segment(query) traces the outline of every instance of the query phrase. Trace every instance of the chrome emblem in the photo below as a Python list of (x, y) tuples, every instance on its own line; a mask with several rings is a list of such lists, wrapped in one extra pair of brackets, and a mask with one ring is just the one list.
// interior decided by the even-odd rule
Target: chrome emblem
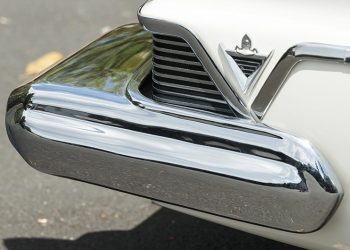
[(254, 55), (258, 53), (258, 50), (256, 48), (252, 48), (252, 42), (250, 38), (247, 34), (245, 34), (242, 39), (241, 43), (241, 47), (237, 46), (235, 47), (235, 51), (240, 54), (245, 55)]
[(257, 49), (253, 47), (252, 40), (246, 33), (241, 40), (241, 46), (235, 46), (233, 50), (226, 49), (224, 45), (220, 43), (220, 49), (226, 60), (223, 60), (228, 75), (227, 78), (231, 80), (235, 87), (236, 94), (241, 95), (245, 94), (260, 75), (260, 73), (266, 65), (267, 60), (271, 54), (271, 53), (267, 56), (260, 54)]

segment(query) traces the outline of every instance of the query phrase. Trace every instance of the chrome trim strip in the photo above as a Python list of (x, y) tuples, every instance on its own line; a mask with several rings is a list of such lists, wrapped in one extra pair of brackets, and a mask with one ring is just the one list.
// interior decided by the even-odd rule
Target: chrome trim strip
[(328, 220), (341, 201), (343, 190), (329, 165), (309, 142), (251, 121), (209, 116), (204, 113), (175, 109), (155, 102), (142, 95), (139, 90), (141, 84), (149, 75), (151, 67), (151, 43), (150, 34), (142, 30), (139, 25), (129, 25), (116, 30), (101, 38), (50, 70), (32, 82), (13, 91), (8, 102), (6, 120), (7, 133), (12, 143), (29, 165), (45, 173), (79, 180), (167, 203), (246, 222), (293, 232), (305, 233), (317, 230)]
[(186, 64), (188, 64), (198, 66), (203, 66), (198, 62), (190, 61), (186, 60), (171, 58), (163, 56), (158, 56), (160, 55), (153, 54), (153, 56), (154, 58), (166, 61), (175, 62)]
[(159, 81), (152, 77), (153, 82), (157, 85), (159, 85), (174, 88), (189, 90), (196, 91), (196, 92), (212, 94), (219, 95), (221, 96), (221, 93), (217, 90), (206, 89), (195, 87), (190, 86), (186, 85), (175, 84), (167, 82)]
[(170, 94), (176, 96), (183, 97), (187, 97), (192, 98), (196, 100), (204, 101), (208, 101), (219, 104), (226, 104), (226, 101), (223, 99), (215, 99), (208, 97), (198, 95), (182, 93), (177, 92), (173, 92), (165, 90), (160, 89), (159, 86), (155, 85), (153, 87), (157, 92), (165, 94)]
[(153, 40), (157, 42), (163, 43), (164, 44), (168, 44), (184, 47), (189, 47), (187, 43), (183, 41), (183, 42), (176, 41), (172, 41), (158, 38), (154, 36), (153, 35)]
[(209, 80), (205, 80), (194, 78), (189, 77), (185, 76), (180, 76), (171, 74), (163, 73), (159, 73), (154, 67), (153, 71), (154, 75), (170, 79), (179, 80), (180, 80), (188, 82), (198, 83), (206, 85), (213, 85), (213, 82)]
[(324, 61), (338, 63), (350, 63), (350, 47), (332, 45), (313, 43), (302, 43), (304, 44), (299, 44), (291, 48), (283, 55), (269, 76), (253, 102), (251, 107), (252, 111), (258, 119), (263, 119), (264, 116), (280, 90), (283, 86), (285, 81), (294, 67), (295, 67), (297, 63), (308, 60)]
[(237, 116), (241, 118), (252, 119), (251, 115), (249, 111), (244, 103), (235, 92), (222, 75), (200, 42), (195, 36), (194, 34), (184, 27), (180, 25), (162, 20), (159, 20), (142, 16), (141, 10), (143, 6), (138, 10), (138, 18), (141, 24), (148, 30), (154, 33), (161, 34), (176, 36), (181, 38), (185, 40), (190, 46), (208, 73), (210, 77), (224, 97)]
[(162, 48), (155, 45), (153, 47), (157, 50), (163, 52), (174, 54), (184, 55), (187, 56), (196, 57), (196, 55), (192, 52), (183, 51), (179, 50), (172, 49)]
[(207, 72), (205, 71), (203, 71), (195, 70), (187, 68), (175, 66), (170, 66), (163, 64), (159, 64), (155, 62), (153, 62), (154, 66), (157, 68), (165, 69), (175, 71), (187, 73), (193, 74), (195, 75), (208, 76)]

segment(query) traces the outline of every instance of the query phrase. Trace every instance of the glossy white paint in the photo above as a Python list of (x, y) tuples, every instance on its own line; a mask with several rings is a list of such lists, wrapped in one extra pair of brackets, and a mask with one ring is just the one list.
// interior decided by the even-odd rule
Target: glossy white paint
[[(202, 1), (196, 0), (188, 1), (154, 0), (143, 6), (142, 15), (158, 19), (170, 21), (184, 26), (196, 35), (228, 81), (233, 85), (235, 80), (230, 76), (220, 53), (219, 44), (232, 49), (241, 42), (241, 38), (245, 33), (249, 34), (253, 41), (253, 46), (257, 48), (259, 52), (266, 55), (274, 51), (270, 61), (250, 95), (244, 96), (249, 106), (260, 88), (284, 52), (293, 45), (304, 42), (314, 42), (350, 46), (349, 16), (350, 1), (344, 0), (335, 1), (323, 0), (263, 0), (232, 0)], [(350, 165), (349, 155), (350, 145), (350, 106), (349, 102), (350, 84), (350, 65), (315, 62), (301, 62), (294, 68), (279, 94), (266, 115), (263, 122), (270, 126), (309, 140), (320, 150), (333, 167), (343, 186), (345, 194), (344, 199), (334, 215), (326, 225), (317, 232), (306, 234), (294, 234), (222, 218), (185, 209), (170, 206), (171, 208), (235, 228), (269, 238), (304, 247), (315, 249), (350, 249), (350, 199), (349, 195)]]
[[(346, 0), (331, 1), (327, 0), (254, 0), (190, 0), (151, 0), (141, 10), (143, 16), (169, 21), (183, 26), (196, 35), (225, 77), (230, 73), (224, 71), (223, 64), (219, 54), (219, 43), (230, 49), (234, 49), (236, 45), (240, 45), (242, 37), (247, 34), (251, 37), (254, 47), (258, 49), (259, 53), (267, 55), (273, 51), (273, 56), (260, 78), (254, 91), (247, 97), (247, 103), (251, 102), (279, 59), (287, 49), (296, 44), (304, 42), (314, 42), (341, 45), (350, 45), (350, 34), (349, 29), (350, 17), (349, 13), (350, 1)], [(233, 84), (232, 78), (226, 77)]]

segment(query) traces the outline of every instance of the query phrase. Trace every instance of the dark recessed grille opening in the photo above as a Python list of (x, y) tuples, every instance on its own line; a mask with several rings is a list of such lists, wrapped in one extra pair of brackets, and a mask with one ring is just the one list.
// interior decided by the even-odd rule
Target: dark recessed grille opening
[(194, 53), (191, 47), (181, 38), (165, 35), (153, 34), (153, 61), (152, 80), (153, 84), (152, 89), (152, 96), (155, 101), (170, 104), (213, 112), (226, 115), (234, 116), (234, 114), (225, 100)]
[(228, 52), (229, 54), (235, 61), (245, 75), (247, 77), (251, 76), (254, 73), (260, 68), (264, 61), (265, 57), (263, 57), (255, 55), (247, 56), (241, 55), (237, 53), (232, 52)]

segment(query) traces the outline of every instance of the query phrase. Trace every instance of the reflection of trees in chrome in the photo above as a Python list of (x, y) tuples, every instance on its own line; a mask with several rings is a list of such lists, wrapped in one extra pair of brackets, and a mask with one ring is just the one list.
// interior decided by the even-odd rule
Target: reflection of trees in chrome
[(57, 84), (63, 84), (93, 88), (115, 93), (120, 91), (121, 82), (128, 81), (136, 69), (142, 65), (145, 61), (151, 57), (152, 46), (152, 42), (150, 33), (143, 30), (139, 24), (134, 24), (121, 27), (107, 34), (81, 50), (74, 55), (52, 69), (36, 80), (36, 82), (49, 82)]
[(29, 101), (29, 98), (25, 95), (29, 92), (30, 86), (29, 84), (25, 84), (27, 85), (23, 85), (14, 90), (10, 95), (8, 99), (7, 108), (7, 110), (15, 105), (22, 105), (22, 104), (26, 105), (27, 103), (26, 96)]

